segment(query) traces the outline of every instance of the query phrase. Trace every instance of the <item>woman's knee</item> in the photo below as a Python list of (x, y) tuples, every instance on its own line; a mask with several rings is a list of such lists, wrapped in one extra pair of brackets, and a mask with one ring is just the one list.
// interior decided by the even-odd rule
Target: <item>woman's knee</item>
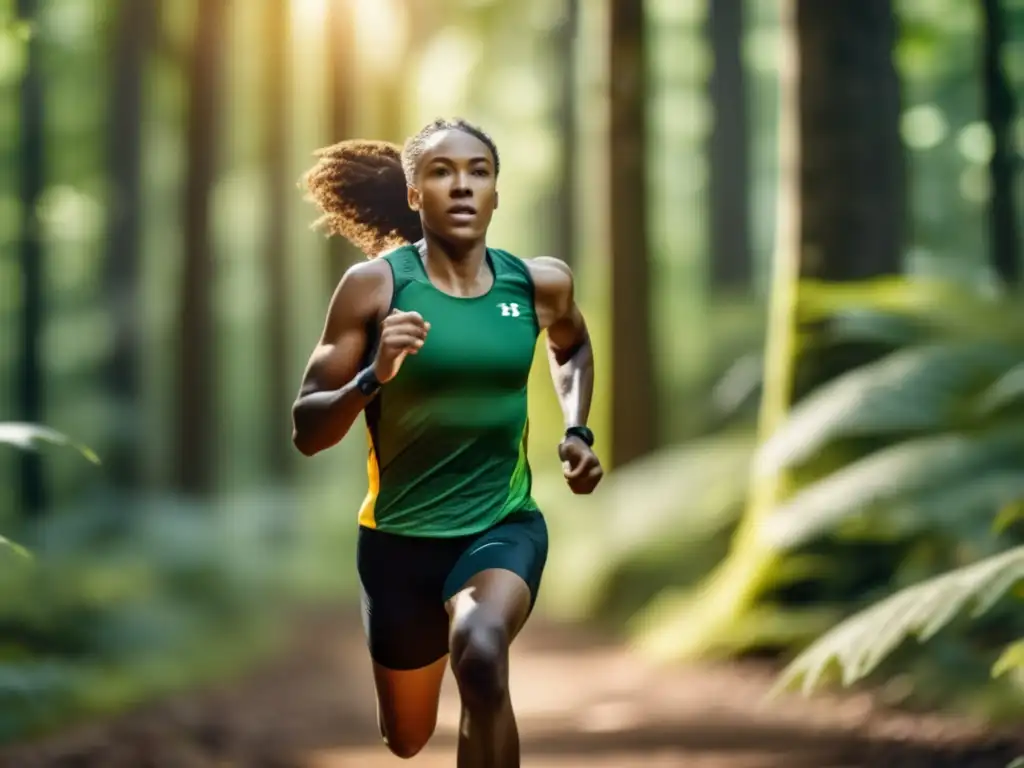
[(377, 693), (378, 717), (380, 732), (387, 747), (398, 757), (411, 758), (421, 751), (433, 735), (437, 721), (438, 701), (442, 679), (447, 665), (445, 659), (441, 658), (427, 667), (415, 670), (397, 671), (374, 665), (374, 674)]
[(420, 719), (410, 722), (403, 722), (398, 718), (381, 711), (379, 715), (381, 735), (387, 748), (396, 756), (403, 759), (409, 759), (417, 755), (427, 744), (433, 735), (436, 725), (436, 718), (428, 720)]
[(502, 621), (489, 618), (481, 611), (474, 611), (454, 627), (452, 632), (451, 655), (452, 668), (464, 701), (470, 707), (491, 708), (500, 706), (506, 697), (508, 689), (508, 660), (509, 640), (507, 631)]
[(410, 759), (416, 756), (428, 743), (432, 735), (432, 730), (424, 735), (409, 734), (393, 737), (386, 732), (384, 736), (384, 743), (392, 754), (401, 759)]

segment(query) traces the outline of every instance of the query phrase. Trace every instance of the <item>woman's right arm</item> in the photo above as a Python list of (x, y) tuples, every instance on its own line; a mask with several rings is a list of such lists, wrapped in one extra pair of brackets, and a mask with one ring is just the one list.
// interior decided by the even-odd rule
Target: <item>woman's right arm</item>
[(335, 445), (345, 436), (360, 413), (374, 397), (362, 395), (357, 385), (361, 362), (365, 359), (368, 343), (368, 328), (379, 322), (390, 301), (392, 279), (388, 265), (382, 261), (371, 261), (358, 264), (347, 270), (332, 297), (322, 336), (307, 365), (298, 397), (293, 407), (293, 442), (298, 450), (306, 456), (312, 456)]

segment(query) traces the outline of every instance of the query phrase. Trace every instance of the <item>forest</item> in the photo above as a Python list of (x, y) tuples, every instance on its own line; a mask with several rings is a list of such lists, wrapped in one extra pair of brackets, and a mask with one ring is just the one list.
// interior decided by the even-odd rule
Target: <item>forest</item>
[[(541, 342), (529, 385), (533, 490), (552, 532), (537, 632), (581, 631), (580, 654), (610, 637), (614, 647), (681, 676), (756, 670), (758, 691), (807, 707), (865, 694), (927, 742), (922, 716), (969, 724), (991, 751), (901, 753), (901, 758), (807, 758), (807, 765), (1007, 765), (1024, 754), (1024, 740), (1001, 734), (1024, 716), (1024, 175), (1024, 0), (47, 0), (0, 0), (0, 566), (0, 744), (11, 744), (7, 765), (377, 765), (340, 750), (335, 763), (268, 758), (255, 746), (242, 758), (215, 739), (171, 763), (108, 755), (107, 723), (166, 721), (162, 703), (250, 679), (269, 663), (298, 663), (294, 643), (338, 644), (363, 677), (354, 557), (357, 509), (366, 489), (366, 434), (357, 428), (335, 449), (308, 459), (291, 446), (291, 405), (338, 279), (362, 254), (310, 226), (318, 215), (300, 185), (317, 149), (349, 137), (402, 141), (436, 116), (462, 116), (484, 127), (502, 150), (501, 201), (488, 241), (525, 258), (551, 254), (570, 264), (595, 348), (597, 379), (591, 423), (608, 476), (594, 496), (573, 496), (564, 485), (555, 449), (563, 427)], [(329, 730), (323, 684), (314, 669), (294, 673), (296, 708)], [(664, 746), (688, 766), (698, 751), (670, 721)], [(568, 768), (583, 753), (555, 736), (546, 765)], [(99, 724), (102, 746), (61, 746), (84, 723)], [(703, 677), (712, 699), (725, 678)], [(360, 703), (373, 731), (372, 695)], [(69, 749), (92, 757), (61, 763)]]

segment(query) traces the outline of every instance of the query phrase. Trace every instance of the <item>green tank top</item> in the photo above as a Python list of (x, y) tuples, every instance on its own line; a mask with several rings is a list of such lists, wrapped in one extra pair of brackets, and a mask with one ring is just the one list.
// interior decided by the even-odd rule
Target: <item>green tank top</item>
[(359, 514), (359, 525), (393, 533), (425, 537), (454, 537), (485, 531), (513, 512), (538, 508), (531, 496), (532, 477), (527, 458), (528, 419), (527, 384), (539, 331), (535, 310), (533, 283), (525, 262), (510, 254), (490, 247), (485, 254), (495, 277), (492, 289), (481, 297), (457, 298), (442, 292), (430, 282), (417, 247), (406, 246), (381, 256), (391, 267), (394, 278), (393, 309), (419, 312), (431, 325), (425, 344), (417, 355), (408, 355), (395, 378), (385, 384), (364, 411), (369, 441), (368, 475), (369, 490)]

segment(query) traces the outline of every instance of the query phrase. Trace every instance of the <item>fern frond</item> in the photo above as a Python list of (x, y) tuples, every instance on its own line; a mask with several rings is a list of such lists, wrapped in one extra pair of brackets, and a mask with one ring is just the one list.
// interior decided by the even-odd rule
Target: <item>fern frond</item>
[(977, 410), (979, 414), (989, 416), (1014, 403), (1024, 400), (1024, 364), (1020, 364), (1004, 374), (988, 389), (982, 394), (977, 404)]
[(989, 340), (995, 336), (1020, 340), (1024, 329), (1024, 307), (1014, 299), (994, 298), (985, 290), (948, 280), (926, 280), (897, 277), (851, 283), (826, 283), (818, 281), (801, 281), (798, 308), (800, 321), (812, 323), (827, 320), (840, 312), (869, 310), (898, 316), (911, 317), (942, 335)]
[(870, 674), (878, 664), (908, 637), (915, 636), (922, 642), (927, 641), (970, 605), (974, 618), (987, 612), (1007, 591), (1024, 578), (1024, 547), (1019, 547), (903, 590), (846, 620), (827, 633), (800, 655), (784, 671), (774, 690), (792, 687), (797, 680), (802, 679), (802, 691), (806, 695), (816, 687), (833, 661), (839, 664), (843, 686), (848, 686)]
[(950, 486), (944, 486), (898, 504), (886, 512), (884, 524), (888, 530), (897, 531), (904, 537), (926, 529), (940, 528), (957, 532), (962, 536), (974, 533), (991, 537), (993, 520), (998, 523), (1003, 510), (1024, 499), (1024, 469), (989, 472), (961, 480)]
[(864, 281), (838, 283), (813, 280), (802, 280), (800, 284), (798, 309), (801, 320), (805, 322), (813, 322), (833, 316), (838, 312), (864, 309), (916, 317), (927, 317), (946, 307), (961, 307), (980, 303), (981, 299), (976, 292), (964, 289), (962, 285), (943, 280), (908, 280), (902, 276)]
[(820, 343), (825, 346), (832, 344), (847, 342), (868, 342), (885, 345), (893, 350), (913, 345), (926, 343), (935, 331), (917, 317), (862, 308), (857, 308), (838, 312), (829, 318)]
[(1017, 669), (1024, 670), (1024, 640), (1019, 640), (1006, 648), (994, 665), (992, 671), (992, 677), (999, 677)]
[(9, 422), (0, 424), (0, 443), (10, 445), (28, 450), (37, 449), (41, 443), (47, 443), (74, 448), (93, 464), (100, 464), (100, 458), (90, 449), (73, 441), (65, 435), (50, 428), (24, 423)]
[(1024, 427), (1013, 425), (977, 435), (942, 435), (913, 439), (881, 450), (849, 465), (798, 493), (768, 516), (762, 525), (760, 533), (771, 546), (788, 548), (802, 544), (832, 529), (843, 520), (876, 504), (904, 499), (913, 494), (939, 491), (983, 471), (999, 469), (1001, 463), (1019, 462), (1024, 454)]
[(948, 429), (956, 406), (978, 386), (978, 380), (997, 376), (1019, 361), (1018, 352), (1005, 346), (959, 343), (917, 347), (898, 351), (877, 362), (853, 370), (819, 389), (794, 408), (788, 420), (759, 450), (755, 466), (759, 474), (770, 475), (806, 460), (826, 445), (841, 438), (943, 429)]

